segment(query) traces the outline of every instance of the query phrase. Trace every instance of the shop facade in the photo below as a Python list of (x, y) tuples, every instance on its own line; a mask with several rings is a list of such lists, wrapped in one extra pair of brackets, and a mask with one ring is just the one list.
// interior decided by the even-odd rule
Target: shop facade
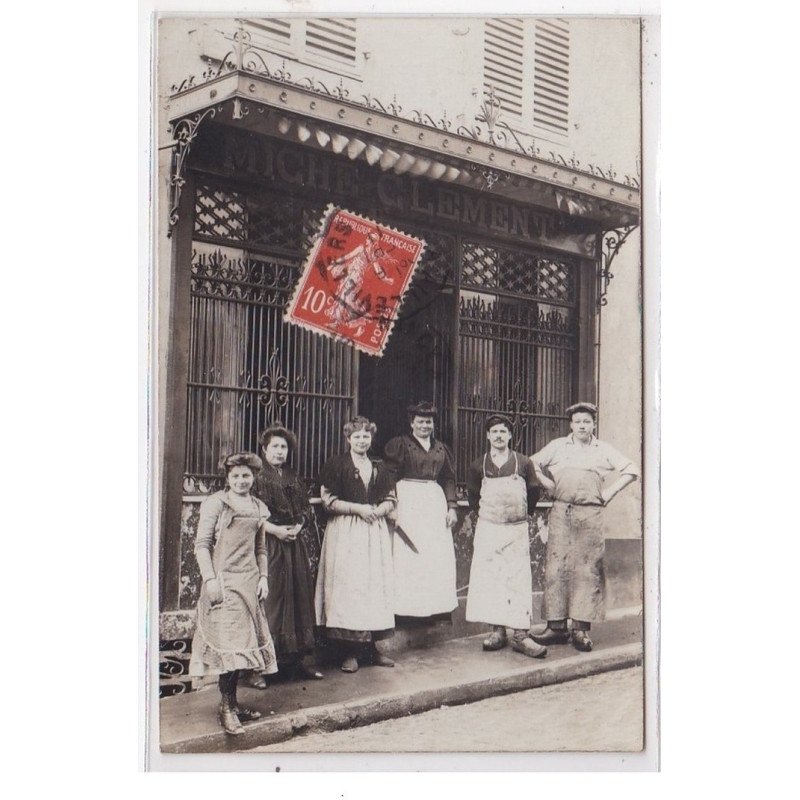
[[(192, 548), (200, 500), (220, 487), (219, 456), (234, 450), (258, 450), (258, 435), (278, 419), (299, 435), (295, 465), (316, 492), (318, 472), (325, 460), (343, 449), (342, 424), (358, 412), (377, 422), (376, 456), (389, 438), (407, 430), (406, 405), (431, 399), (440, 410), (437, 435), (454, 449), (462, 512), (456, 534), (460, 599), (465, 597), (471, 551), (470, 525), (463, 490), (468, 464), (485, 450), (484, 420), (492, 412), (504, 412), (513, 420), (515, 448), (530, 454), (569, 429), (564, 409), (575, 400), (597, 399), (598, 318), (613, 256), (639, 220), (637, 187), (528, 154), (497, 131), (482, 140), (463, 131), (402, 117), (376, 101), (353, 102), (312, 82), (300, 85), (266, 67), (248, 65), (244, 45), (237, 54), (211, 69), (202, 83), (176, 86), (169, 103), (168, 209), (161, 207), (159, 223), (168, 239), (169, 326), (167, 331), (160, 481), (159, 581), (164, 691), (183, 691), (181, 676), (199, 584)], [(427, 245), (383, 357), (377, 358), (285, 322), (283, 316), (326, 208), (332, 204), (423, 239)], [(543, 546), (535, 531), (546, 524), (547, 503), (543, 503), (531, 524), (535, 585), (540, 577)]]

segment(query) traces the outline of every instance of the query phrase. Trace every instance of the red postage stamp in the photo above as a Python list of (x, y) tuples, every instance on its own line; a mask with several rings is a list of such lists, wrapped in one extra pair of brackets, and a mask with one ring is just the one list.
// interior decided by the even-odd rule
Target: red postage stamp
[(285, 320), (320, 334), (347, 341), (359, 350), (374, 356), (382, 355), (390, 335), (406, 290), (425, 247), (424, 241), (379, 224), (373, 220), (329, 205), (322, 222), (319, 235), (306, 260), (302, 274), (285, 315)]

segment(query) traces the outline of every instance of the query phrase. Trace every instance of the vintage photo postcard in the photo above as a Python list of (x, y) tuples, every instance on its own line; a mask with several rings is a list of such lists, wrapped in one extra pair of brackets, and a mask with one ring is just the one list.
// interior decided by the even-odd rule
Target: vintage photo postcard
[(646, 689), (656, 674), (645, 643), (658, 635), (647, 614), (658, 595), (647, 590), (643, 501), (650, 488), (643, 444), (643, 235), (644, 225), (642, 135), (642, 60), (648, 20), (619, 16), (158, 15), (153, 19), (153, 475), (157, 676), (156, 733), (161, 754), (272, 753), (456, 754), (641, 753), (646, 744)]

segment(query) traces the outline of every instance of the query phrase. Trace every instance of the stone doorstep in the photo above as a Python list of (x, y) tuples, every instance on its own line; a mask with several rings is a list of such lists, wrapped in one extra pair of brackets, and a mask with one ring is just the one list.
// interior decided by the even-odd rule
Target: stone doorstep
[[(279, 691), (278, 705), (288, 706), (285, 711), (245, 725), (247, 733), (233, 738), (218, 727), (216, 712), (218, 697), (215, 686), (160, 700), (161, 730), (161, 750), (165, 753), (205, 753), (242, 751), (287, 740), (307, 732), (340, 730), (435, 709), (443, 705), (458, 705), (509, 693), (565, 682), (612, 670), (627, 668), (642, 664), (641, 616), (624, 617), (595, 626), (596, 649), (590, 653), (577, 653), (570, 645), (553, 647), (545, 659), (527, 659), (507, 649), (496, 653), (483, 653), (480, 648), (481, 636), (444, 642), (419, 651), (409, 651), (404, 662), (393, 669), (366, 667), (353, 677), (331, 670), (324, 681), (308, 682), (309, 694), (300, 682), (278, 682), (265, 692), (240, 688), (240, 700), (265, 712), (264, 700)], [(311, 695), (327, 696), (326, 682), (336, 702), (315, 702)], [(296, 701), (309, 700), (306, 708)]]

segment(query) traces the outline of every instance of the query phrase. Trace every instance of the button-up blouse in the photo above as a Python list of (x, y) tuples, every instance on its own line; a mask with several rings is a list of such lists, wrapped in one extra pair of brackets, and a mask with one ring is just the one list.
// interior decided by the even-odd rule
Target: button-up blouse
[(431, 436), (431, 447), (427, 452), (415, 437), (409, 434), (396, 437), (390, 440), (386, 445), (384, 453), (386, 466), (393, 474), (397, 482), (404, 479), (436, 481), (442, 488), (449, 508), (457, 507), (454, 458), (450, 447)]

